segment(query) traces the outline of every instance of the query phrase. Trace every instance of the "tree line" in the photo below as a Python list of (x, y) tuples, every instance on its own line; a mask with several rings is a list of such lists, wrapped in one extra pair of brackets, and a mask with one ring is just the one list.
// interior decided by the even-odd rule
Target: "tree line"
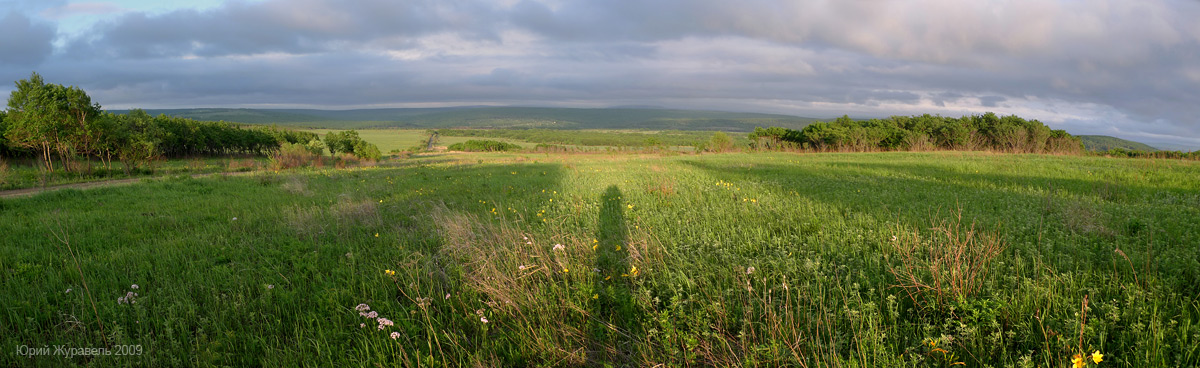
[(1026, 120), (1014, 115), (1000, 117), (991, 112), (981, 115), (972, 115), (955, 118), (931, 115), (907, 116), (894, 116), (886, 119), (852, 120), (846, 115), (831, 122), (815, 122), (800, 130), (776, 127), (764, 128), (758, 127), (749, 136), (753, 147), (761, 149), (799, 149), (825, 151), (855, 151), (906, 150), (919, 151), (939, 149), (948, 150), (990, 150), (1021, 153), (1077, 153), (1083, 150), (1082, 141), (1061, 130), (1053, 130), (1037, 120)]
[(126, 114), (115, 114), (102, 110), (81, 88), (47, 83), (36, 72), (29, 79), (16, 81), (17, 89), (9, 96), (7, 109), (0, 113), (0, 155), (7, 157), (34, 157), (46, 170), (55, 171), (57, 167), (69, 172), (90, 171), (92, 160), (98, 160), (110, 171), (114, 158), (122, 164), (126, 173), (162, 158), (229, 155), (261, 155), (275, 152), (285, 143), (320, 149), (319, 154), (328, 146), (331, 153), (349, 153), (372, 159), (379, 158), (378, 148), (359, 139), (356, 132), (330, 133), (326, 138), (328, 145), (315, 133), (260, 126), (249, 127), (227, 122), (207, 122), (163, 115), (152, 116), (137, 108)]

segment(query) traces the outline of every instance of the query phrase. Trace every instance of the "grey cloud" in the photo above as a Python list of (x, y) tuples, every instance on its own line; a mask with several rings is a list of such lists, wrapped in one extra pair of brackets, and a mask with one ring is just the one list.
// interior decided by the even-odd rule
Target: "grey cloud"
[(981, 105), (985, 107), (998, 107), (998, 103), (1003, 102), (1007, 100), (1007, 98), (1000, 96), (980, 96), (979, 99)]
[(155, 57), (249, 55), (276, 52), (303, 54), (336, 50), (390, 37), (412, 37), (443, 31), (466, 33), (478, 38), (496, 38), (489, 27), (492, 10), (488, 2), (450, 2), (431, 0), (399, 2), (380, 0), (355, 2), (348, 6), (344, 2), (321, 0), (301, 0), (293, 1), (271, 0), (261, 3), (232, 2), (210, 11), (181, 10), (159, 15), (131, 13), (100, 25), (94, 33), (99, 36), (75, 40), (69, 48), (76, 57), (148, 58)]
[(35, 66), (43, 61), (53, 50), (52, 44), (55, 34), (55, 28), (51, 25), (35, 22), (25, 15), (14, 12), (10, 12), (0, 19), (0, 64), (9, 64), (17, 66)]

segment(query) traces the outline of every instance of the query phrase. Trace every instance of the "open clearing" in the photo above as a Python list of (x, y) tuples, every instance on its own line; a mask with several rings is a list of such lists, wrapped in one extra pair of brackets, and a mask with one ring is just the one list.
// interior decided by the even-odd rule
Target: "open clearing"
[[(0, 199), (0, 295), (0, 365), (282, 366), (651, 365), (836, 366), (1068, 366), (1073, 354), (1103, 352), (1105, 367), (1197, 366), (1200, 360), (1200, 162), (1115, 159), (1094, 157), (939, 152), (930, 153), (649, 155), (439, 154), (415, 156), (399, 166), (176, 179), (85, 190), (66, 189), (25, 198)], [(32, 359), (11, 353), (19, 346), (103, 347), (107, 345), (141, 348), (138, 356), (43, 356)]]

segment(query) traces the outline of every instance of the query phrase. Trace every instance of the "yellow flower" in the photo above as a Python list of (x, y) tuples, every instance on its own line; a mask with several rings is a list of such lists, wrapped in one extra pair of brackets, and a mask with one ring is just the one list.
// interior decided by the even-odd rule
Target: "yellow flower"
[(593, 245), (593, 250), (596, 250), (598, 247), (598, 245)]
[(1093, 360), (1095, 363), (1099, 363), (1103, 361), (1103, 356), (1105, 355), (1101, 354), (1097, 349), (1091, 356)]
[(379, 233), (375, 233), (374, 237), (375, 235), (375, 237), (379, 237)]
[(607, 276), (606, 276), (604, 280), (606, 280), (606, 281), (611, 279), (611, 275)]
[(594, 294), (593, 297), (593, 299), (598, 299), (598, 294)]
[(597, 239), (593, 239), (593, 243), (598, 243), (598, 240)]
[(1082, 368), (1086, 366), (1086, 362), (1083, 359), (1080, 354), (1075, 354), (1072, 360), (1072, 361), (1074, 368)]
[(385, 269), (385, 274), (386, 274), (390, 276), (395, 275), (395, 271), (388, 269), (386, 271)]
[(635, 267), (637, 266), (633, 266), (630, 272), (631, 276), (636, 276), (639, 274), (639, 270)]
[(565, 273), (569, 272), (570, 271), (566, 268), (564, 268), (563, 271)]
[(616, 251), (620, 251), (621, 250), (621, 246), (620, 245), (616, 245)]
[(632, 209), (633, 207), (632, 203), (631, 205), (630, 203), (627, 207), (629, 208), (627, 209)]

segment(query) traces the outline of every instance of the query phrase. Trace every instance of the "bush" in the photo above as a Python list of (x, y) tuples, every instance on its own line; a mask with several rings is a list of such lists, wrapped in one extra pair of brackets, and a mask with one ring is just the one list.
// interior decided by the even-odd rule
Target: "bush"
[(717, 152), (725, 152), (733, 150), (733, 146), (734, 146), (732, 138), (723, 132), (715, 132), (713, 135), (708, 144), (708, 149)]
[(320, 159), (320, 156), (316, 155), (309, 151), (305, 145), (290, 143), (283, 143), (279, 149), (270, 155), (270, 159), (272, 168), (278, 170), (311, 165), (315, 161)]
[(367, 160), (379, 160), (382, 156), (381, 152), (376, 145), (361, 140), (356, 142), (353, 148), (353, 152), (354, 156)]
[(454, 151), (475, 152), (493, 152), (518, 150), (522, 148), (521, 146), (514, 144), (489, 140), (467, 140), (469, 141), (454, 144), (449, 146), (448, 150)]

